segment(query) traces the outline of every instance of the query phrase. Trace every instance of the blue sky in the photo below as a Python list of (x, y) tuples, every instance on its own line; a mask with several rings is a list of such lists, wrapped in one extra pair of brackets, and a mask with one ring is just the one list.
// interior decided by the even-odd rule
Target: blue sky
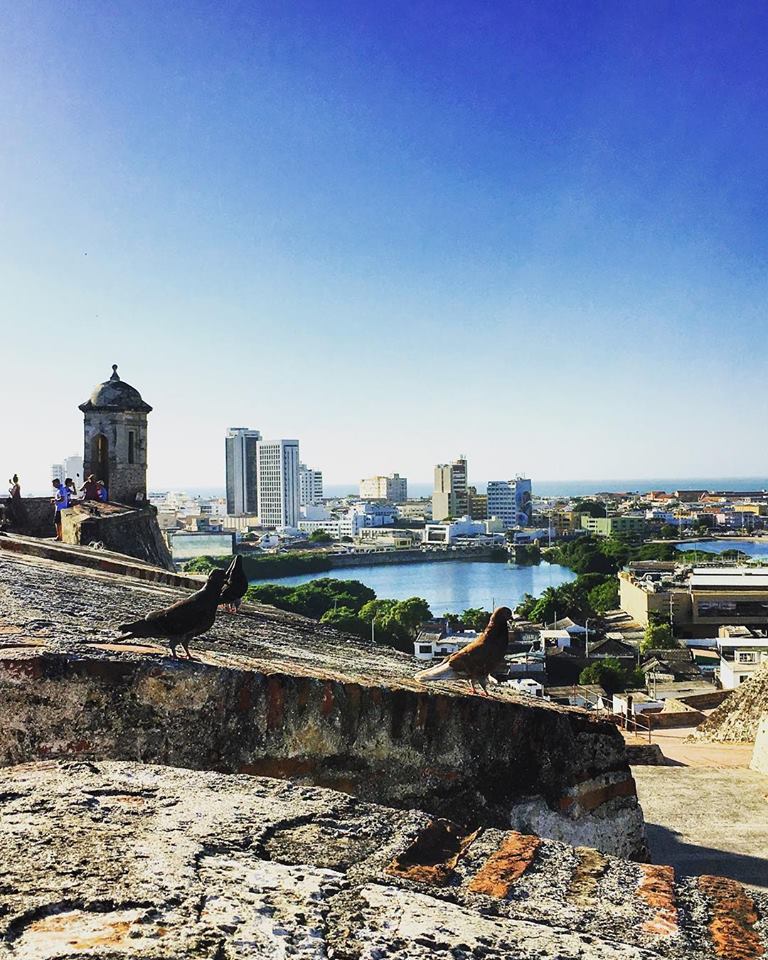
[(299, 437), (304, 459), (336, 483), (395, 469), (415, 480), (429, 479), (433, 464), (465, 452), (476, 480), (527, 472), (533, 477), (768, 475), (765, 443), (768, 274), (768, 9), (763, 3), (345, 2), (17, 2), (6, 6), (0, 40), (0, 292), (3, 423), (0, 470), (19, 470), (30, 489), (47, 482), (48, 465), (81, 446), (80, 403), (114, 363), (156, 409), (150, 418), (151, 484), (210, 485), (223, 479), (223, 434), (228, 425), (256, 426), (268, 437)]

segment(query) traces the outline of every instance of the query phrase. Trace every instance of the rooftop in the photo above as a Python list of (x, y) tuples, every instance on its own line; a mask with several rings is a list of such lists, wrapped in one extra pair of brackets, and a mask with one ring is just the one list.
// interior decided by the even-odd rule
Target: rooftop
[(84, 412), (96, 410), (151, 412), (152, 407), (144, 402), (138, 390), (121, 379), (117, 372), (117, 364), (113, 364), (111, 377), (94, 388), (88, 400), (79, 406), (80, 410)]

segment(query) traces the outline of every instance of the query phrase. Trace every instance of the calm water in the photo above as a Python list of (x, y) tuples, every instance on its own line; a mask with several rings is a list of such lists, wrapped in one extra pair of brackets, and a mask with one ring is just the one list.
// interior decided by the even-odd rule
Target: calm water
[(359, 580), (374, 590), (379, 598), (405, 599), (414, 596), (426, 599), (434, 615), (450, 612), (460, 612), (470, 607), (490, 608), (501, 605), (514, 607), (527, 592), (537, 597), (547, 586), (556, 586), (575, 579), (575, 574), (568, 568), (553, 564), (542, 563), (537, 566), (516, 566), (512, 564), (483, 561), (445, 561), (335, 569), (327, 572), (251, 582), (275, 582), (283, 585), (302, 584), (321, 577)]
[(734, 539), (705, 540), (700, 542), (682, 543), (678, 545), (677, 549), (695, 550), (710, 553), (717, 553), (734, 549), (753, 557), (768, 558), (768, 537), (765, 541), (757, 542)]

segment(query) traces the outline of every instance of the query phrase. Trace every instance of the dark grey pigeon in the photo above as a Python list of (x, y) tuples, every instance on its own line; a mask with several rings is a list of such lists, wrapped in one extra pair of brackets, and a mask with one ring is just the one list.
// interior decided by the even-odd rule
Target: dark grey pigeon
[(215, 569), (210, 573), (206, 584), (198, 591), (164, 609), (147, 614), (145, 618), (132, 623), (120, 625), (121, 639), (138, 638), (153, 638), (166, 640), (173, 656), (177, 657), (176, 648), (178, 644), (182, 645), (189, 659), (193, 659), (189, 650), (188, 643), (192, 638), (206, 633), (214, 623), (220, 596), (226, 577), (225, 570)]
[(224, 606), (229, 612), (236, 613), (247, 591), (249, 584), (243, 569), (242, 557), (237, 554), (226, 571), (226, 581), (219, 600), (219, 604)]

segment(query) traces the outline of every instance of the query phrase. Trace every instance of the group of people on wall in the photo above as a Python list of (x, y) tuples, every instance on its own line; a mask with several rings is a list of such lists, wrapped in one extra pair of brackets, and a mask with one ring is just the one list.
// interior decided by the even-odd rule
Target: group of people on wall
[[(62, 540), (61, 525), (61, 512), (75, 504), (87, 501), (108, 502), (108, 493), (106, 485), (103, 480), (99, 480), (91, 473), (78, 489), (73, 479), (68, 477), (62, 482), (59, 478), (52, 479), (54, 494), (51, 500), (54, 510), (55, 539)], [(21, 494), (21, 486), (18, 474), (14, 474), (8, 481), (9, 499), (4, 508), (0, 506), (0, 519), (3, 525), (10, 524), (12, 528), (23, 527), (26, 516), (25, 506)]]
[(104, 480), (96, 480), (95, 476), (91, 473), (78, 490), (72, 478), (66, 478), (63, 482), (57, 478), (51, 481), (55, 491), (52, 501), (54, 508), (54, 522), (57, 540), (62, 540), (61, 512), (77, 503), (88, 501), (96, 501), (104, 503), (108, 501), (108, 493)]

